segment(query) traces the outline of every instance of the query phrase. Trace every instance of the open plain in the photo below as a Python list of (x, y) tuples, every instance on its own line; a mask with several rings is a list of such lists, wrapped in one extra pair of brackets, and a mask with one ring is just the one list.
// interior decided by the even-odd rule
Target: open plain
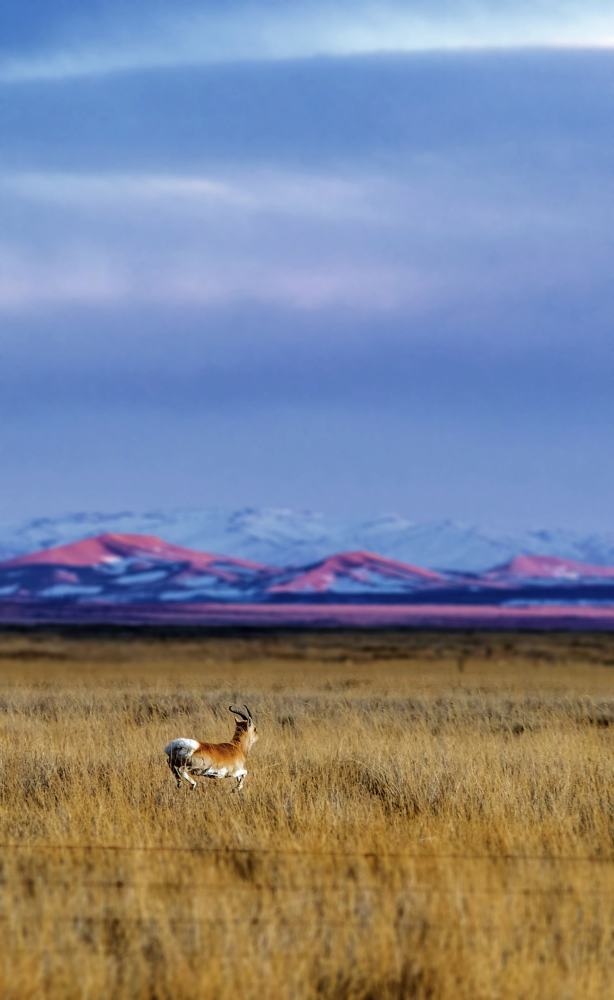
[[(614, 731), (614, 637), (606, 634), (499, 634), (427, 632), (198, 634), (27, 632), (5, 632), (0, 638), (0, 989), (3, 998), (245, 998), (465, 998), (603, 998), (611, 985), (614, 914), (614, 820), (612, 735)], [(224, 782), (201, 781), (196, 791), (175, 788), (162, 748), (174, 736), (224, 741), (232, 733), (230, 702), (248, 703), (260, 731), (241, 794)]]

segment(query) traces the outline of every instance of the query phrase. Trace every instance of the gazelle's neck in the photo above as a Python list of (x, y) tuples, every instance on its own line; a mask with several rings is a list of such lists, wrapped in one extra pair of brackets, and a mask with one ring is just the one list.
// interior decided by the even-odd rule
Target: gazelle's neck
[(241, 748), (244, 753), (248, 752), (252, 744), (251, 733), (249, 728), (239, 723), (236, 726), (234, 735), (232, 741), (232, 743)]

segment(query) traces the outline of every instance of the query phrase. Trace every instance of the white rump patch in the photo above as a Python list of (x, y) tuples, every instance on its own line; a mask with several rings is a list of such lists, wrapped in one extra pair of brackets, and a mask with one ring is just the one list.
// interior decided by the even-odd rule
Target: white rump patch
[(179, 738), (170, 742), (165, 748), (165, 753), (169, 756), (173, 754), (181, 755), (187, 757), (189, 756), (200, 746), (197, 740), (186, 738)]

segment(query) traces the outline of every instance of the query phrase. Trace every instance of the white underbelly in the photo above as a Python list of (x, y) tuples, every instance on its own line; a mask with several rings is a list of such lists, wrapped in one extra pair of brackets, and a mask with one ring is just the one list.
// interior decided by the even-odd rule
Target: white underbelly
[(239, 778), (247, 774), (245, 769), (241, 764), (224, 766), (211, 764), (200, 758), (193, 756), (191, 763), (193, 772), (204, 777), (219, 779), (227, 777)]
[(229, 769), (225, 767), (218, 768), (210, 767), (204, 772), (207, 777), (217, 778), (221, 779), (229, 775)]

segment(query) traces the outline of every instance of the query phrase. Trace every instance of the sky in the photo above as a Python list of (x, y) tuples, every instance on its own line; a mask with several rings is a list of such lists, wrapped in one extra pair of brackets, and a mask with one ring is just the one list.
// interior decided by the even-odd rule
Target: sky
[(10, 520), (75, 510), (254, 505), (307, 508), (350, 518), (397, 512), (421, 521), (444, 517), (496, 526), (550, 525), (599, 530), (611, 527), (614, 490), (614, 153), (611, 124), (614, 89), (614, 13), (610, 0), (419, 0), (408, 2), (240, 0), (4, 0), (0, 19), (0, 520)]

